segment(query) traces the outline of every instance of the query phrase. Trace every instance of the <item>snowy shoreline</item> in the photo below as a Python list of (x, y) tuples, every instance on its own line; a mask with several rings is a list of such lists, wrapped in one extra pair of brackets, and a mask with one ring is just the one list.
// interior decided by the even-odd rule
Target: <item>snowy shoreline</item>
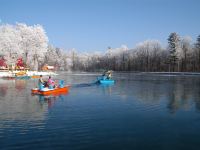
[[(49, 75), (53, 76), (54, 75), (59, 75), (53, 72), (45, 72), (31, 71), (27, 71), (26, 74), (28, 76), (33, 76), (37, 75), (35, 76), (39, 75), (48, 76)], [(0, 77), (12, 77), (17, 73), (21, 71), (1, 71), (0, 73)]]
[[(146, 75), (144, 74), (149, 75), (147, 74), (152, 75), (163, 75), (172, 76), (179, 75), (183, 76), (192, 75), (198, 75), (196, 76), (200, 75), (200, 72), (145, 72), (129, 71), (131, 72), (127, 71), (113, 71), (113, 74), (118, 73), (128, 73), (142, 75)], [(58, 75), (58, 74), (53, 72), (35, 71), (27, 71), (26, 74), (28, 76), (38, 76), (36, 75), (51, 76)], [(0, 71), (0, 78), (3, 77), (11, 77), (15, 76), (16, 72), (17, 73), (21, 71)], [(71, 74), (78, 75), (82, 74), (81, 75), (87, 74), (85, 75), (99, 75), (103, 72), (68, 72)], [(61, 70), (60, 74), (62, 72)], [(88, 74), (89, 73), (91, 74)]]

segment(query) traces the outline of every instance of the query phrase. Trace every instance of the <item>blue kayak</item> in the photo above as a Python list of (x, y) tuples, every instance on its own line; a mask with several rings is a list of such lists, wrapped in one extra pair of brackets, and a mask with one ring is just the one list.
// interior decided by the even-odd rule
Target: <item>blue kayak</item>
[(98, 81), (100, 82), (98, 83), (105, 84), (113, 84), (115, 81), (111, 79), (102, 79)]
[(111, 79), (107, 79), (107, 78), (103, 76), (104, 77), (98, 77), (97, 79), (97, 83), (104, 84), (114, 84), (115, 82), (115, 81)]

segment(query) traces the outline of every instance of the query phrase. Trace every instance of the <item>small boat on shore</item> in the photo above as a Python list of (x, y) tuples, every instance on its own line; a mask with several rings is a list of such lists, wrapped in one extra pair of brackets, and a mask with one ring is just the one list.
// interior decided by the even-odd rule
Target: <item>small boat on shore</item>
[(68, 92), (69, 90), (69, 86), (66, 86), (62, 87), (58, 87), (51, 89), (50, 89), (47, 87), (41, 89), (37, 88), (35, 88), (31, 89), (32, 94), (47, 95), (55, 95), (64, 94)]

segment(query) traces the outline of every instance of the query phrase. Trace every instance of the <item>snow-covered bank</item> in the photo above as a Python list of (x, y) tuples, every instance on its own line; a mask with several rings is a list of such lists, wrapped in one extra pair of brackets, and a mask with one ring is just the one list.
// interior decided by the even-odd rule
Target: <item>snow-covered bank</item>
[(48, 75), (46, 76), (51, 75), (59, 75), (53, 72), (45, 72), (31, 71), (27, 71), (27, 75), (29, 76), (38, 75), (45, 75), (43, 76)]
[[(28, 71), (25, 73), (29, 76), (40, 75), (47, 76), (51, 75), (51, 76), (55, 75), (59, 75), (53, 72), (44, 72), (32, 71)], [(1, 72), (0, 73), (0, 77), (11, 77), (15, 75), (17, 73), (21, 71), (3, 71)]]

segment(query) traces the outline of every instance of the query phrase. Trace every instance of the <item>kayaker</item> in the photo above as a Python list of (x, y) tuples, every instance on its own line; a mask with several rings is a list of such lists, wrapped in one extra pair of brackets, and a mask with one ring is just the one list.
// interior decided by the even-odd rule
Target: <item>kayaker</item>
[(111, 71), (109, 70), (107, 71), (105, 71), (102, 75), (102, 77), (105, 81), (105, 79), (111, 79), (112, 75)]
[(108, 71), (107, 74), (107, 79), (111, 79), (112, 76), (111, 71)]

